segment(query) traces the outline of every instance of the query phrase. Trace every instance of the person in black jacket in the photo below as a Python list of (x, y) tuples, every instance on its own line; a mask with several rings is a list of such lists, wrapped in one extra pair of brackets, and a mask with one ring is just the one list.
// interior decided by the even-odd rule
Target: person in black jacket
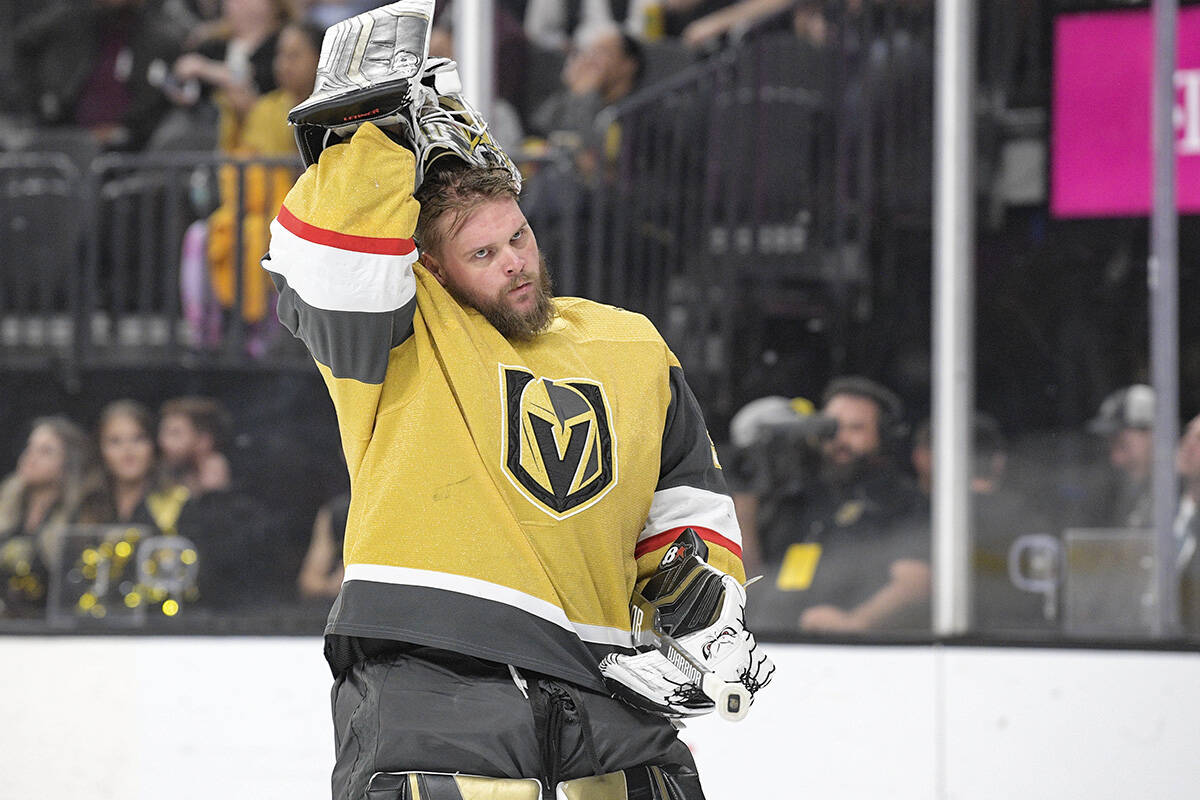
[(16, 64), (26, 83), (19, 90), (30, 116), (40, 125), (76, 127), (87, 130), (102, 149), (140, 150), (171, 106), (160, 88), (180, 47), (167, 22), (140, 0), (93, 0), (88, 3), (60, 2), (23, 21), (14, 33)]
[(820, 416), (832, 421), (832, 432), (799, 440), (787, 438), (778, 425), (767, 436), (781, 439), (772, 452), (790, 451), (787, 458), (749, 459), (757, 473), (745, 477), (751, 487), (754, 515), (746, 514), (745, 495), (740, 510), (744, 538), (756, 537), (771, 590), (760, 591), (756, 612), (759, 627), (833, 633), (884, 629), (927, 627), (930, 588), (929, 539), (914, 522), (919, 496), (911, 479), (897, 468), (895, 457), (903, 432), (903, 404), (893, 392), (874, 381), (857, 375), (834, 378), (823, 393)]

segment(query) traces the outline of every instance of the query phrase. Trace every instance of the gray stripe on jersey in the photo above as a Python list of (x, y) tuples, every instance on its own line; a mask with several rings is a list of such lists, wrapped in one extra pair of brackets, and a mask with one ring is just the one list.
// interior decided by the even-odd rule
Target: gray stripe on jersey
[[(521, 609), (493, 600), (431, 587), (352, 580), (345, 582), (332, 609), (325, 632), (327, 638), (340, 636), (401, 641), (441, 648), (562, 678), (590, 689), (605, 691), (598, 664), (607, 652), (624, 651), (614, 647), (590, 646), (568, 630)], [(349, 665), (330, 659), (335, 674)]]
[(685, 380), (682, 369), (672, 366), (670, 372), (671, 397), (663, 433), (659, 480), (656, 490), (686, 486), (724, 494), (728, 491), (722, 471), (715, 466), (711, 444), (699, 404)]
[(332, 311), (314, 307), (307, 303), (289, 286), (285, 277), (269, 269), (269, 255), (262, 261), (278, 290), (278, 316), (281, 323), (307, 346), (313, 357), (321, 364), (327, 366), (335, 377), (351, 379), (370, 384), (381, 384), (385, 377), (390, 350), (412, 335), (416, 301), (415, 297), (396, 310), (384, 312)]

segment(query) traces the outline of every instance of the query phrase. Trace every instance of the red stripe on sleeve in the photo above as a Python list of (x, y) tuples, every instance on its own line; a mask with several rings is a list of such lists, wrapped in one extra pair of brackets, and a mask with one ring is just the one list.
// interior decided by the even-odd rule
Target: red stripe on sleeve
[(742, 555), (742, 549), (740, 545), (713, 530), (696, 526), (680, 526), (652, 536), (640, 542), (635, 549), (635, 558), (639, 558), (648, 553), (672, 543), (686, 528), (691, 527), (704, 541), (721, 546), (735, 555), (740, 559)]
[(277, 218), (281, 225), (290, 232), (307, 241), (340, 249), (370, 254), (387, 255), (407, 255), (415, 251), (415, 244), (412, 238), (392, 238), (361, 236), (341, 233), (325, 229), (300, 220), (285, 207), (281, 207)]

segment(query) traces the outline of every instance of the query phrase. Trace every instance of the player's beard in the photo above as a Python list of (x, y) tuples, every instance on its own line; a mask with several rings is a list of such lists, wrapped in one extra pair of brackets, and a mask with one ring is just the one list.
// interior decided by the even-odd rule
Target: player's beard
[(548, 327), (555, 314), (554, 297), (552, 289), (552, 280), (545, 259), (539, 254), (540, 270), (534, 286), (535, 302), (533, 307), (523, 312), (513, 309), (504, 299), (510, 291), (518, 287), (523, 281), (527, 280), (527, 276), (515, 276), (501, 291), (497, 297), (485, 299), (471, 296), (450, 282), (445, 283), (445, 288), (460, 304), (476, 309), (507, 339), (519, 341), (529, 341)]

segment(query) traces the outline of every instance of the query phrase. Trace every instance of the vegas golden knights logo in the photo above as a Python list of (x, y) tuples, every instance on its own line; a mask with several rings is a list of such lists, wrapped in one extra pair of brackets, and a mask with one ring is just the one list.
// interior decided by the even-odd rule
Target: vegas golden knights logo
[(616, 482), (615, 440), (603, 386), (597, 382), (578, 378), (556, 379), (537, 377), (522, 368), (500, 365), (504, 410), (504, 471), (526, 497), (542, 510), (556, 519), (563, 519), (585, 509), (601, 498)]

